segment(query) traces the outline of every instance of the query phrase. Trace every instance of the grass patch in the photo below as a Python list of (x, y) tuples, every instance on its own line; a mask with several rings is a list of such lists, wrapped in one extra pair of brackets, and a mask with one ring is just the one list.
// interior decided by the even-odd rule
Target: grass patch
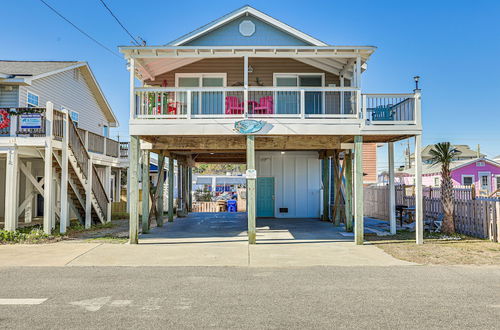
[(399, 231), (396, 235), (388, 236), (372, 236), (366, 237), (367, 241), (383, 250), (389, 254), (399, 259), (424, 264), (469, 265), (500, 265), (500, 244), (486, 240), (470, 237), (465, 235), (457, 234), (446, 236), (440, 233), (424, 233), (424, 245), (415, 245), (415, 233), (408, 231)]
[(126, 243), (128, 240), (127, 238), (114, 236), (113, 234), (107, 234), (101, 237), (98, 237), (86, 239), (87, 242), (101, 242), (105, 243), (122, 244)]

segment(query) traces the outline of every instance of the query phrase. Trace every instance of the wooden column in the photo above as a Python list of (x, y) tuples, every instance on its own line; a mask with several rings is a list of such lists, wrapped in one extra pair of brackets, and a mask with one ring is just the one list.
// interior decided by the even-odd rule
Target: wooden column
[(138, 178), (139, 160), (139, 138), (136, 136), (131, 136), (129, 158), (129, 165), (130, 187), (130, 204), (129, 227), (129, 240), (130, 244), (138, 244), (138, 238), (139, 216), (138, 210), (139, 196), (139, 188), (138, 190), (139, 182)]
[(60, 233), (64, 234), (68, 225), (70, 220), (69, 217), (68, 192), (68, 172), (69, 170), (68, 165), (68, 161), (69, 135), (68, 137), (69, 129), (69, 125), (68, 110), (62, 110), (63, 114), (63, 132), (61, 152), (61, 179), (60, 200), (61, 204), (60, 215)]
[(193, 198), (192, 191), (192, 167), (189, 167), (188, 172), (188, 211), (191, 212), (192, 212), (192, 201), (193, 203), (192, 196)]
[(322, 174), (323, 196), (323, 201), (322, 220), (325, 221), (329, 221), (330, 219), (330, 193), (329, 195), (330, 189), (330, 172), (329, 159), (330, 158), (325, 155), (322, 160)]
[(111, 220), (112, 206), (112, 202), (111, 191), (112, 193), (111, 184), (111, 166), (106, 166), (105, 169), (105, 187), (108, 198), (108, 202), (106, 206), (107, 208), (107, 215), (106, 222), (110, 222)]
[(168, 220), (169, 222), (173, 222), (174, 216), (174, 160), (170, 155), (169, 159), (168, 174)]
[(47, 234), (51, 234), (52, 230), (52, 215), (54, 211), (54, 201), (52, 198), (53, 175), (52, 177), (53, 170), (52, 167), (52, 136), (53, 114), (53, 105), (51, 102), (47, 102), (46, 107), (46, 140), (44, 162), (44, 213), (43, 222), (44, 232)]
[(92, 222), (92, 191), (93, 171), (92, 156), (89, 157), (88, 166), (88, 172), (87, 183), (85, 187), (86, 200), (85, 203), (85, 228), (87, 229), (91, 228)]
[[(34, 188), (33, 190), (33, 185), (30, 180), (26, 177), (25, 184), (25, 199), (28, 199), (24, 212), (24, 222), (27, 223), (31, 223), (32, 221), (32, 216), (33, 194)], [(26, 162), (26, 167), (28, 171), (32, 174), (32, 164), (31, 160)]]
[(157, 198), (156, 202), (157, 218), (156, 217), (157, 226), (159, 227), (163, 226), (164, 201), (163, 197), (164, 187), (164, 176), (165, 160), (165, 156), (162, 154), (158, 154), (158, 175), (159, 175), (157, 183), (156, 192)]
[(183, 209), (185, 216), (187, 216), (189, 211), (189, 174), (188, 165), (184, 165), (183, 168)]
[(389, 141), (388, 145), (388, 149), (389, 183), (388, 187), (389, 189), (389, 209), (390, 231), (393, 236), (396, 234), (396, 207), (395, 184), (394, 160), (394, 143)]
[(178, 197), (177, 216), (180, 217), (185, 217), (186, 215), (185, 204), (184, 197), (185, 199), (184, 190), (185, 189), (184, 182), (185, 168), (183, 164), (178, 160), (177, 164), (178, 170)]
[(349, 151), (345, 153), (344, 161), (345, 171), (344, 170), (345, 176), (345, 210), (346, 222), (345, 226), (347, 232), (353, 232), (353, 224), (352, 203), (352, 199), (353, 191), (352, 186), (353, 182), (352, 173), (352, 153), (349, 149)]
[[(247, 206), (248, 228), (248, 236), (249, 244), (256, 244), (256, 178), (247, 178)], [(247, 172), (250, 171), (255, 170), (255, 137), (251, 135), (247, 135)]]
[(150, 197), (150, 185), (149, 174), (150, 154), (148, 150), (143, 150), (141, 159), (142, 171), (142, 181), (141, 185), (142, 191), (142, 208), (141, 212), (142, 226), (142, 233), (147, 233), (149, 230), (149, 219)]
[(121, 168), (119, 168), (116, 173), (115, 180), (115, 202), (121, 202), (121, 184), (122, 172)]
[(364, 213), (363, 206), (364, 208), (363, 197), (363, 174), (362, 151), (362, 136), (355, 136), (354, 139), (355, 146), (354, 157), (354, 210), (355, 226), (354, 230), (355, 236), (355, 243), (358, 245), (362, 245), (364, 240)]
[(423, 202), (422, 179), (422, 174), (421, 143), (421, 135), (415, 135), (415, 148), (414, 152), (415, 158), (415, 210), (416, 224), (415, 228), (416, 236), (416, 244), (423, 244)]
[(7, 152), (6, 166), (5, 201), (5, 208), (4, 229), (8, 231), (14, 231), (17, 229), (18, 221), (19, 188), (19, 156), (17, 147), (10, 147)]

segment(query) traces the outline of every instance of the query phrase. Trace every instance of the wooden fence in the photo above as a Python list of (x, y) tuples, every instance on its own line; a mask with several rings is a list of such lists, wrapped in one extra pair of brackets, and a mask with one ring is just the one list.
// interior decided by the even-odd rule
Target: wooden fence
[[(500, 237), (500, 201), (491, 199), (474, 199), (456, 198), (454, 201), (454, 217), (456, 232), (480, 238), (487, 238), (498, 242)], [(370, 186), (364, 188), (364, 212), (365, 216), (382, 219), (389, 219), (389, 191), (388, 186)], [(423, 204), (423, 209), (424, 219), (437, 219), (443, 212), (440, 198), (436, 197), (432, 192), (426, 194), (424, 189)], [(411, 207), (415, 207), (415, 197), (413, 193), (408, 190), (408, 187), (400, 186), (396, 186), (396, 204), (405, 205)], [(459, 192), (454, 195), (466, 196), (461, 187)]]

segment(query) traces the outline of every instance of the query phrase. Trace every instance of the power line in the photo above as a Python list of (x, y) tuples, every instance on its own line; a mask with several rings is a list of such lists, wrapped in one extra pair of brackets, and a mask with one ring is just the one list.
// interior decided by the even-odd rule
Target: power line
[(117, 22), (124, 30), (133, 40), (136, 44), (137, 45), (139, 46), (140, 44), (137, 40), (125, 27), (112, 11), (106, 4), (103, 0), (99, 0), (102, 4), (108, 11)]
[(54, 8), (48, 4), (48, 3), (43, 0), (39, 0), (55, 13), (71, 25), (81, 33), (91, 40), (115, 56), (121, 59), (123, 59), (123, 57), (118, 54), (88, 34), (65, 17)]

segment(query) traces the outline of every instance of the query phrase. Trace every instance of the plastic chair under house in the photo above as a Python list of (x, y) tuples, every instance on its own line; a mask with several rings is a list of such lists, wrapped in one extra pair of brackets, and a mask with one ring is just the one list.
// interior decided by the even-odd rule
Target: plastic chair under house
[(255, 113), (262, 114), (273, 114), (274, 109), (273, 104), (273, 97), (271, 96), (268, 96), (260, 98), (259, 103), (258, 105), (253, 108), (253, 112)]
[(228, 200), (227, 203), (227, 211), (230, 212), (237, 212), (237, 201), (235, 200)]
[(244, 112), (244, 108), (238, 98), (239, 97), (231, 96), (226, 96), (225, 105), (225, 113), (228, 114), (243, 114)]

